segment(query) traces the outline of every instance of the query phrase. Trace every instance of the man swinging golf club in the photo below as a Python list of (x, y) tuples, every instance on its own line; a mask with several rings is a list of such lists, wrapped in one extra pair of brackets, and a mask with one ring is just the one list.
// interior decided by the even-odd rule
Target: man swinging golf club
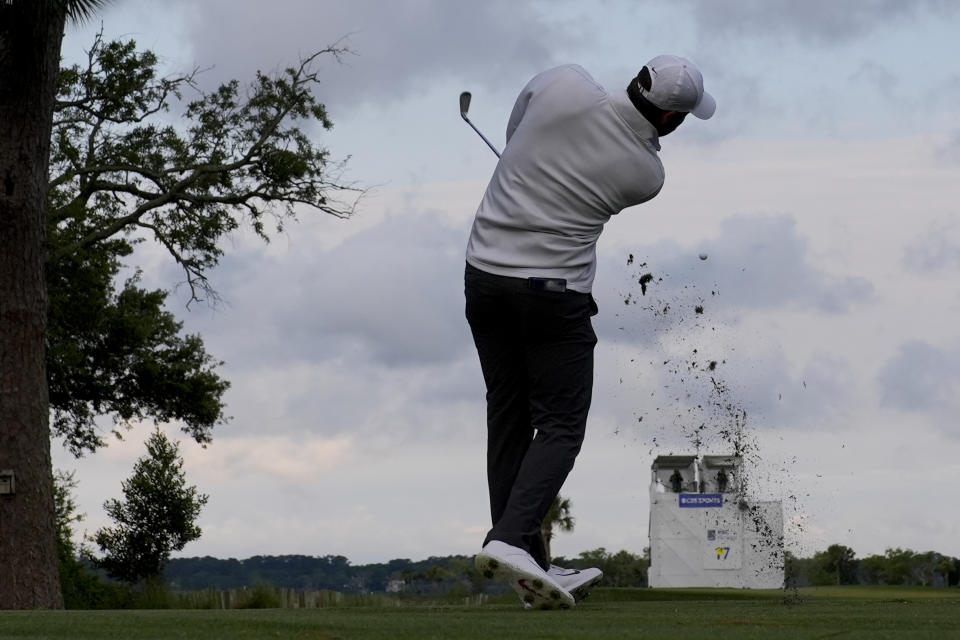
[[(598, 311), (591, 293), (596, 267), (596, 243), (606, 221), (623, 209), (654, 198), (664, 183), (664, 171), (658, 156), (659, 138), (677, 129), (689, 112), (704, 120), (715, 113), (715, 99), (703, 89), (702, 74), (691, 61), (667, 54), (649, 61), (624, 91), (607, 92), (579, 65), (564, 65), (536, 75), (519, 94), (507, 125), (505, 147), (477, 211), (467, 246), (465, 280), (466, 314), (477, 349), (487, 391), (487, 470), (492, 525), (475, 563), (484, 576), (508, 581), (529, 608), (567, 608), (603, 575), (598, 569), (573, 571), (551, 566), (541, 534), (541, 522), (572, 468), (583, 441), (592, 392), (595, 335), (590, 320)], [(469, 98), (461, 99), (461, 115), (466, 119)]]

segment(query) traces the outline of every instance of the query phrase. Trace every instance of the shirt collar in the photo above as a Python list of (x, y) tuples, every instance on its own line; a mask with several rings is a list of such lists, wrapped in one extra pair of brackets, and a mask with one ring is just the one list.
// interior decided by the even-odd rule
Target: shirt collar
[(661, 149), (659, 142), (659, 136), (654, 126), (635, 108), (625, 89), (624, 90), (610, 94), (611, 103), (619, 115), (628, 125), (633, 130), (642, 138), (648, 142), (658, 151)]

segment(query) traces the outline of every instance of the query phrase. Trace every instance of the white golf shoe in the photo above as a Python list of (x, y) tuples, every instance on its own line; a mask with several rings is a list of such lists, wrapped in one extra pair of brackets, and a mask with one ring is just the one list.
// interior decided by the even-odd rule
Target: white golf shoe
[(506, 581), (519, 595), (525, 606), (536, 609), (547, 609), (568, 608), (575, 605), (575, 598), (552, 577), (540, 567), (527, 551), (495, 540), (488, 543), (475, 558), (475, 565), (484, 577)]
[(595, 585), (602, 579), (603, 575), (602, 571), (597, 568), (589, 568), (580, 570), (563, 568), (552, 564), (547, 574), (572, 595), (578, 603), (588, 596), (590, 588)]

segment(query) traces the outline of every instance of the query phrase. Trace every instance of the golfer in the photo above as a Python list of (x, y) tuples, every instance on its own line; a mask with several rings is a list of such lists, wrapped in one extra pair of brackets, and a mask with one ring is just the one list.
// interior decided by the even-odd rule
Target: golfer
[(578, 65), (563, 65), (535, 76), (520, 93), (506, 127), (507, 143), (477, 211), (467, 247), (465, 280), (466, 314), (477, 349), (487, 391), (487, 472), (492, 525), (475, 565), (486, 576), (508, 581), (529, 608), (567, 608), (603, 575), (598, 569), (576, 571), (551, 566), (541, 534), (541, 522), (574, 464), (583, 440), (592, 391), (595, 336), (590, 319), (598, 310), (591, 293), (596, 267), (596, 243), (606, 221), (623, 209), (653, 199), (664, 184), (664, 171), (658, 156), (659, 138), (677, 129), (689, 112), (702, 120), (713, 116), (714, 98), (704, 90), (701, 73), (692, 62), (668, 54), (650, 60), (624, 90), (609, 93)]

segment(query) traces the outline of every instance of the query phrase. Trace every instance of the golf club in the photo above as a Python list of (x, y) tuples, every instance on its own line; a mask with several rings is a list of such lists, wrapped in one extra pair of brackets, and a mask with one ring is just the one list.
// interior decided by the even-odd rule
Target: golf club
[(465, 91), (460, 94), (459, 103), (460, 101), (460, 114), (464, 121), (467, 122), (497, 156), (499, 158), (500, 154), (496, 148), (493, 145), (470, 120), (467, 116), (472, 96), (470, 92)]

